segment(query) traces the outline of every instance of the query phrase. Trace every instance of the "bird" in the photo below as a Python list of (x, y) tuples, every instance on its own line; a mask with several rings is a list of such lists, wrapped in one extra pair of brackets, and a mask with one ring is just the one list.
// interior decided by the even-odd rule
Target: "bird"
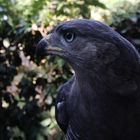
[(65, 134), (65, 139), (68, 140), (140, 140), (140, 56), (138, 52), (132, 44), (113, 29), (104, 23), (95, 20), (85, 19), (75, 19), (58, 24), (49, 35), (40, 40), (37, 46), (37, 52), (38, 56), (42, 56), (51, 55), (58, 56), (66, 61), (74, 71), (72, 78), (62, 85), (58, 90), (55, 107), (56, 111), (56, 121)]

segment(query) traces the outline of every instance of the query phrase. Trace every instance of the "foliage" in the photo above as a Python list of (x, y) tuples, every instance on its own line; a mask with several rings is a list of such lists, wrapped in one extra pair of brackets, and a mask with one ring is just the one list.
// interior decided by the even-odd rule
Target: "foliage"
[[(114, 20), (112, 21), (114, 21), (111, 26), (113, 26), (113, 28), (123, 36), (129, 40), (138, 50), (140, 53), (140, 10), (137, 10), (135, 13), (125, 17), (125, 19), (123, 16), (117, 16), (116, 18), (116, 13), (114, 16)], [(117, 18), (118, 17), (118, 20)]]
[[(64, 1), (60, 0), (24, 0), (24, 2), (20, 0), (0, 0), (0, 140), (54, 140), (62, 140), (64, 135), (60, 131), (55, 121), (54, 116), (54, 107), (57, 87), (66, 81), (70, 78), (73, 72), (69, 67), (63, 60), (56, 58), (47, 56), (47, 59), (42, 59), (39, 66), (36, 65), (37, 59), (35, 53), (37, 43), (47, 32), (51, 31), (52, 27), (61, 21), (68, 20), (74, 18), (91, 18), (91, 7), (95, 6), (97, 7), (106, 8), (106, 6), (97, 0), (68, 0)], [(124, 16), (120, 17), (116, 16), (114, 11), (112, 26), (123, 35), (135, 44), (137, 48), (140, 48), (140, 34), (139, 30), (140, 20), (140, 15), (138, 11), (130, 17), (128, 16), (124, 18)], [(113, 20), (119, 18), (122, 20)]]
[(60, 77), (63, 72), (62, 68), (60, 68), (60, 63), (62, 67), (64, 62), (60, 62), (59, 67), (58, 64), (51, 67), (48, 65), (51, 65), (51, 62), (45, 65), (45, 64), (39, 67), (33, 62), (35, 59), (35, 46), (41, 38), (41, 33), (38, 31), (34, 31), (30, 29), (23, 29), (22, 27), (15, 30), (4, 20), (1, 27), (3, 29), (0, 33), (1, 37), (0, 45), (1, 43), (0, 54), (0, 98), (0, 140), (19, 139), (25, 139), (29, 140), (36, 139), (47, 139), (47, 135), (51, 134), (52, 132), (48, 130), (58, 131), (58, 128), (54, 128), (56, 124), (54, 120), (54, 107), (53, 107), (55, 100), (55, 96), (54, 92), (58, 83), (65, 80), (65, 77)]

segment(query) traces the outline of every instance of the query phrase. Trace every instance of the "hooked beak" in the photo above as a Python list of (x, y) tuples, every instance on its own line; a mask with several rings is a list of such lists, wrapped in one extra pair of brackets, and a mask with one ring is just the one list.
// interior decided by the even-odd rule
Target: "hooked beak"
[(36, 54), (37, 60), (36, 58), (36, 63), (39, 65), (42, 59), (43, 59), (48, 55), (53, 55), (58, 56), (62, 58), (65, 58), (67, 53), (66, 50), (62, 49), (64, 48), (56, 47), (58, 46), (53, 44), (56, 42), (52, 42), (52, 44), (50, 40), (51, 34), (47, 35), (49, 36), (42, 38), (44, 39), (41, 39), (37, 45), (36, 50)]
[(44, 39), (41, 39), (37, 45), (36, 51), (37, 59), (37, 63), (38, 65), (41, 60), (42, 59), (46, 56), (49, 55), (53, 55), (58, 56), (65, 59), (68, 59), (69, 55), (70, 55), (68, 51), (62, 47), (59, 47), (59, 45), (52, 41), (51, 36), (51, 34), (47, 35), (49, 36), (42, 38)]
[(45, 56), (50, 54), (60, 56), (64, 53), (64, 50), (62, 48), (54, 46), (52, 46), (49, 40), (50, 40), (50, 35), (47, 35), (49, 36), (42, 38), (44, 39), (41, 39), (37, 45), (37, 47), (36, 51), (37, 57), (39, 60), (40, 62), (40, 59), (44, 58)]

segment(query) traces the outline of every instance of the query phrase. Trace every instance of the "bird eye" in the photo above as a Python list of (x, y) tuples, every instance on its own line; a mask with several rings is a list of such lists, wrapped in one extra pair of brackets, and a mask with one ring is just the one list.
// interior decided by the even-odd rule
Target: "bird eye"
[(64, 35), (64, 39), (67, 40), (65, 41), (69, 43), (73, 41), (75, 37), (75, 34), (71, 32), (66, 32)]

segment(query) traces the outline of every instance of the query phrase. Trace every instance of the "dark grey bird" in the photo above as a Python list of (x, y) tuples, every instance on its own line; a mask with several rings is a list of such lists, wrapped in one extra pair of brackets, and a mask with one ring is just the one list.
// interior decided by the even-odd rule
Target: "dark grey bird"
[(76, 20), (68, 21), (57, 26), (50, 35), (44, 38), (39, 42), (37, 50), (39, 55), (58, 55), (69, 63), (75, 72), (74, 76), (66, 83), (59, 88), (58, 96), (56, 100), (56, 119), (60, 127), (65, 134), (65, 139), (68, 140), (140, 140), (140, 58), (139, 54), (132, 44), (108, 26), (100, 22), (92, 20), (86, 20)]

